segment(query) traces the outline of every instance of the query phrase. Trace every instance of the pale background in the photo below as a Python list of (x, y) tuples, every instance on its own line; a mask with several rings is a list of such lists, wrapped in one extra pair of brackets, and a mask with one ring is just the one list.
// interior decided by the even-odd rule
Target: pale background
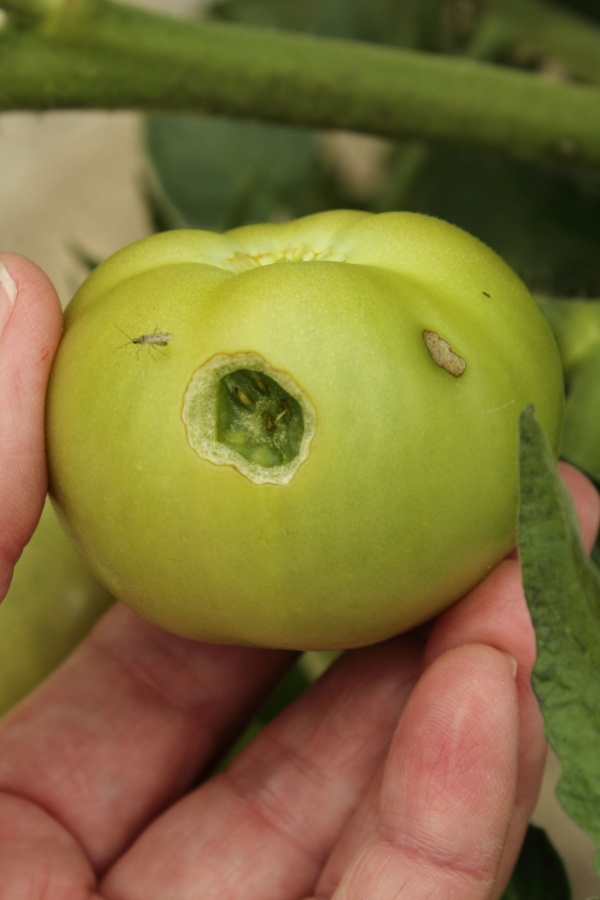
[[(142, 131), (138, 117), (128, 113), (62, 113), (32, 114), (15, 113), (0, 115), (0, 249), (21, 252), (36, 261), (51, 277), (65, 304), (84, 275), (84, 268), (78, 260), (78, 251), (98, 261), (126, 244), (149, 233), (150, 226), (141, 194), (146, 168), (142, 147)], [(544, 827), (567, 864), (572, 883), (574, 900), (582, 900), (600, 892), (600, 881), (591, 874), (592, 845), (561, 810), (553, 794), (559, 767), (552, 757), (548, 763), (546, 780), (535, 818), (536, 823)], [(193, 6), (195, 0), (137, 0), (137, 4), (177, 12)]]

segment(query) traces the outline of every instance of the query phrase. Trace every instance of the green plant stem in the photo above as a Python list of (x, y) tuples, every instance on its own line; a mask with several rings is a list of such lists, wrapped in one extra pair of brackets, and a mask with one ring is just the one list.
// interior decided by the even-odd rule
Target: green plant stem
[[(11, 28), (11, 16), (0, 38), (0, 110), (36, 110), (69, 108), (138, 109), (148, 111), (199, 112), (317, 127), (346, 129), (393, 138), (419, 137), (435, 141), (452, 141), (488, 148), (507, 155), (550, 163), (563, 161), (600, 166), (600, 89), (548, 82), (536, 76), (475, 61), (244, 26), (168, 18), (102, 0), (50, 3), (48, 15), (40, 18), (36, 28)], [(39, 0), (2, 3), (9, 12), (31, 13), (46, 5)]]
[(476, 56), (488, 56), (497, 53), (507, 53), (514, 56), (521, 52), (537, 57), (547, 67), (551, 65), (566, 75), (600, 82), (600, 30), (592, 21), (548, 0), (493, 0), (482, 17), (471, 51)]

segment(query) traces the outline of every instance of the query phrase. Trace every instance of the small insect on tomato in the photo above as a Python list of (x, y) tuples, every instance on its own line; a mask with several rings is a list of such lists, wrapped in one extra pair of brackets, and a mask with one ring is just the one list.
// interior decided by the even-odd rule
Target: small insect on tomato
[[(162, 332), (157, 329), (151, 333), (141, 335), (137, 337), (132, 337), (124, 331), (119, 326), (115, 326), (124, 336), (128, 338), (127, 344), (138, 345), (138, 349), (143, 345), (148, 345), (149, 350), (154, 349), (163, 352), (158, 348), (167, 347), (170, 341), (173, 337), (173, 334), (168, 332)], [(121, 349), (125, 344), (115, 349)]]

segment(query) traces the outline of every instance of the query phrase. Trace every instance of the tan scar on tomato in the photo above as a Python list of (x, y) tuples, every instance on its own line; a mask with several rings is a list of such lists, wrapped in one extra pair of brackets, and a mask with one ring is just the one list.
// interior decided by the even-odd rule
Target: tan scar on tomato
[(435, 363), (455, 377), (461, 376), (465, 371), (467, 366), (466, 362), (462, 357), (455, 353), (449, 343), (442, 338), (436, 332), (425, 330), (423, 332), (423, 339), (430, 355)]

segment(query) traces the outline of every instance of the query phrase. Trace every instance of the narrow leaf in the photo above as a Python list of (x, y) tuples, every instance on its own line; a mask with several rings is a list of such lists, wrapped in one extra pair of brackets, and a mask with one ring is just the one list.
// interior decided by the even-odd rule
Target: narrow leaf
[[(588, 560), (581, 542), (572, 503), (556, 471), (555, 462), (544, 433), (531, 409), (521, 415), (519, 548), (524, 586), (537, 637), (538, 656), (533, 675), (533, 685), (543, 713), (548, 740), (560, 759), (562, 771), (557, 790), (558, 797), (572, 819), (600, 846), (600, 578), (597, 570)], [(600, 873), (600, 856), (596, 856), (596, 867)]]

